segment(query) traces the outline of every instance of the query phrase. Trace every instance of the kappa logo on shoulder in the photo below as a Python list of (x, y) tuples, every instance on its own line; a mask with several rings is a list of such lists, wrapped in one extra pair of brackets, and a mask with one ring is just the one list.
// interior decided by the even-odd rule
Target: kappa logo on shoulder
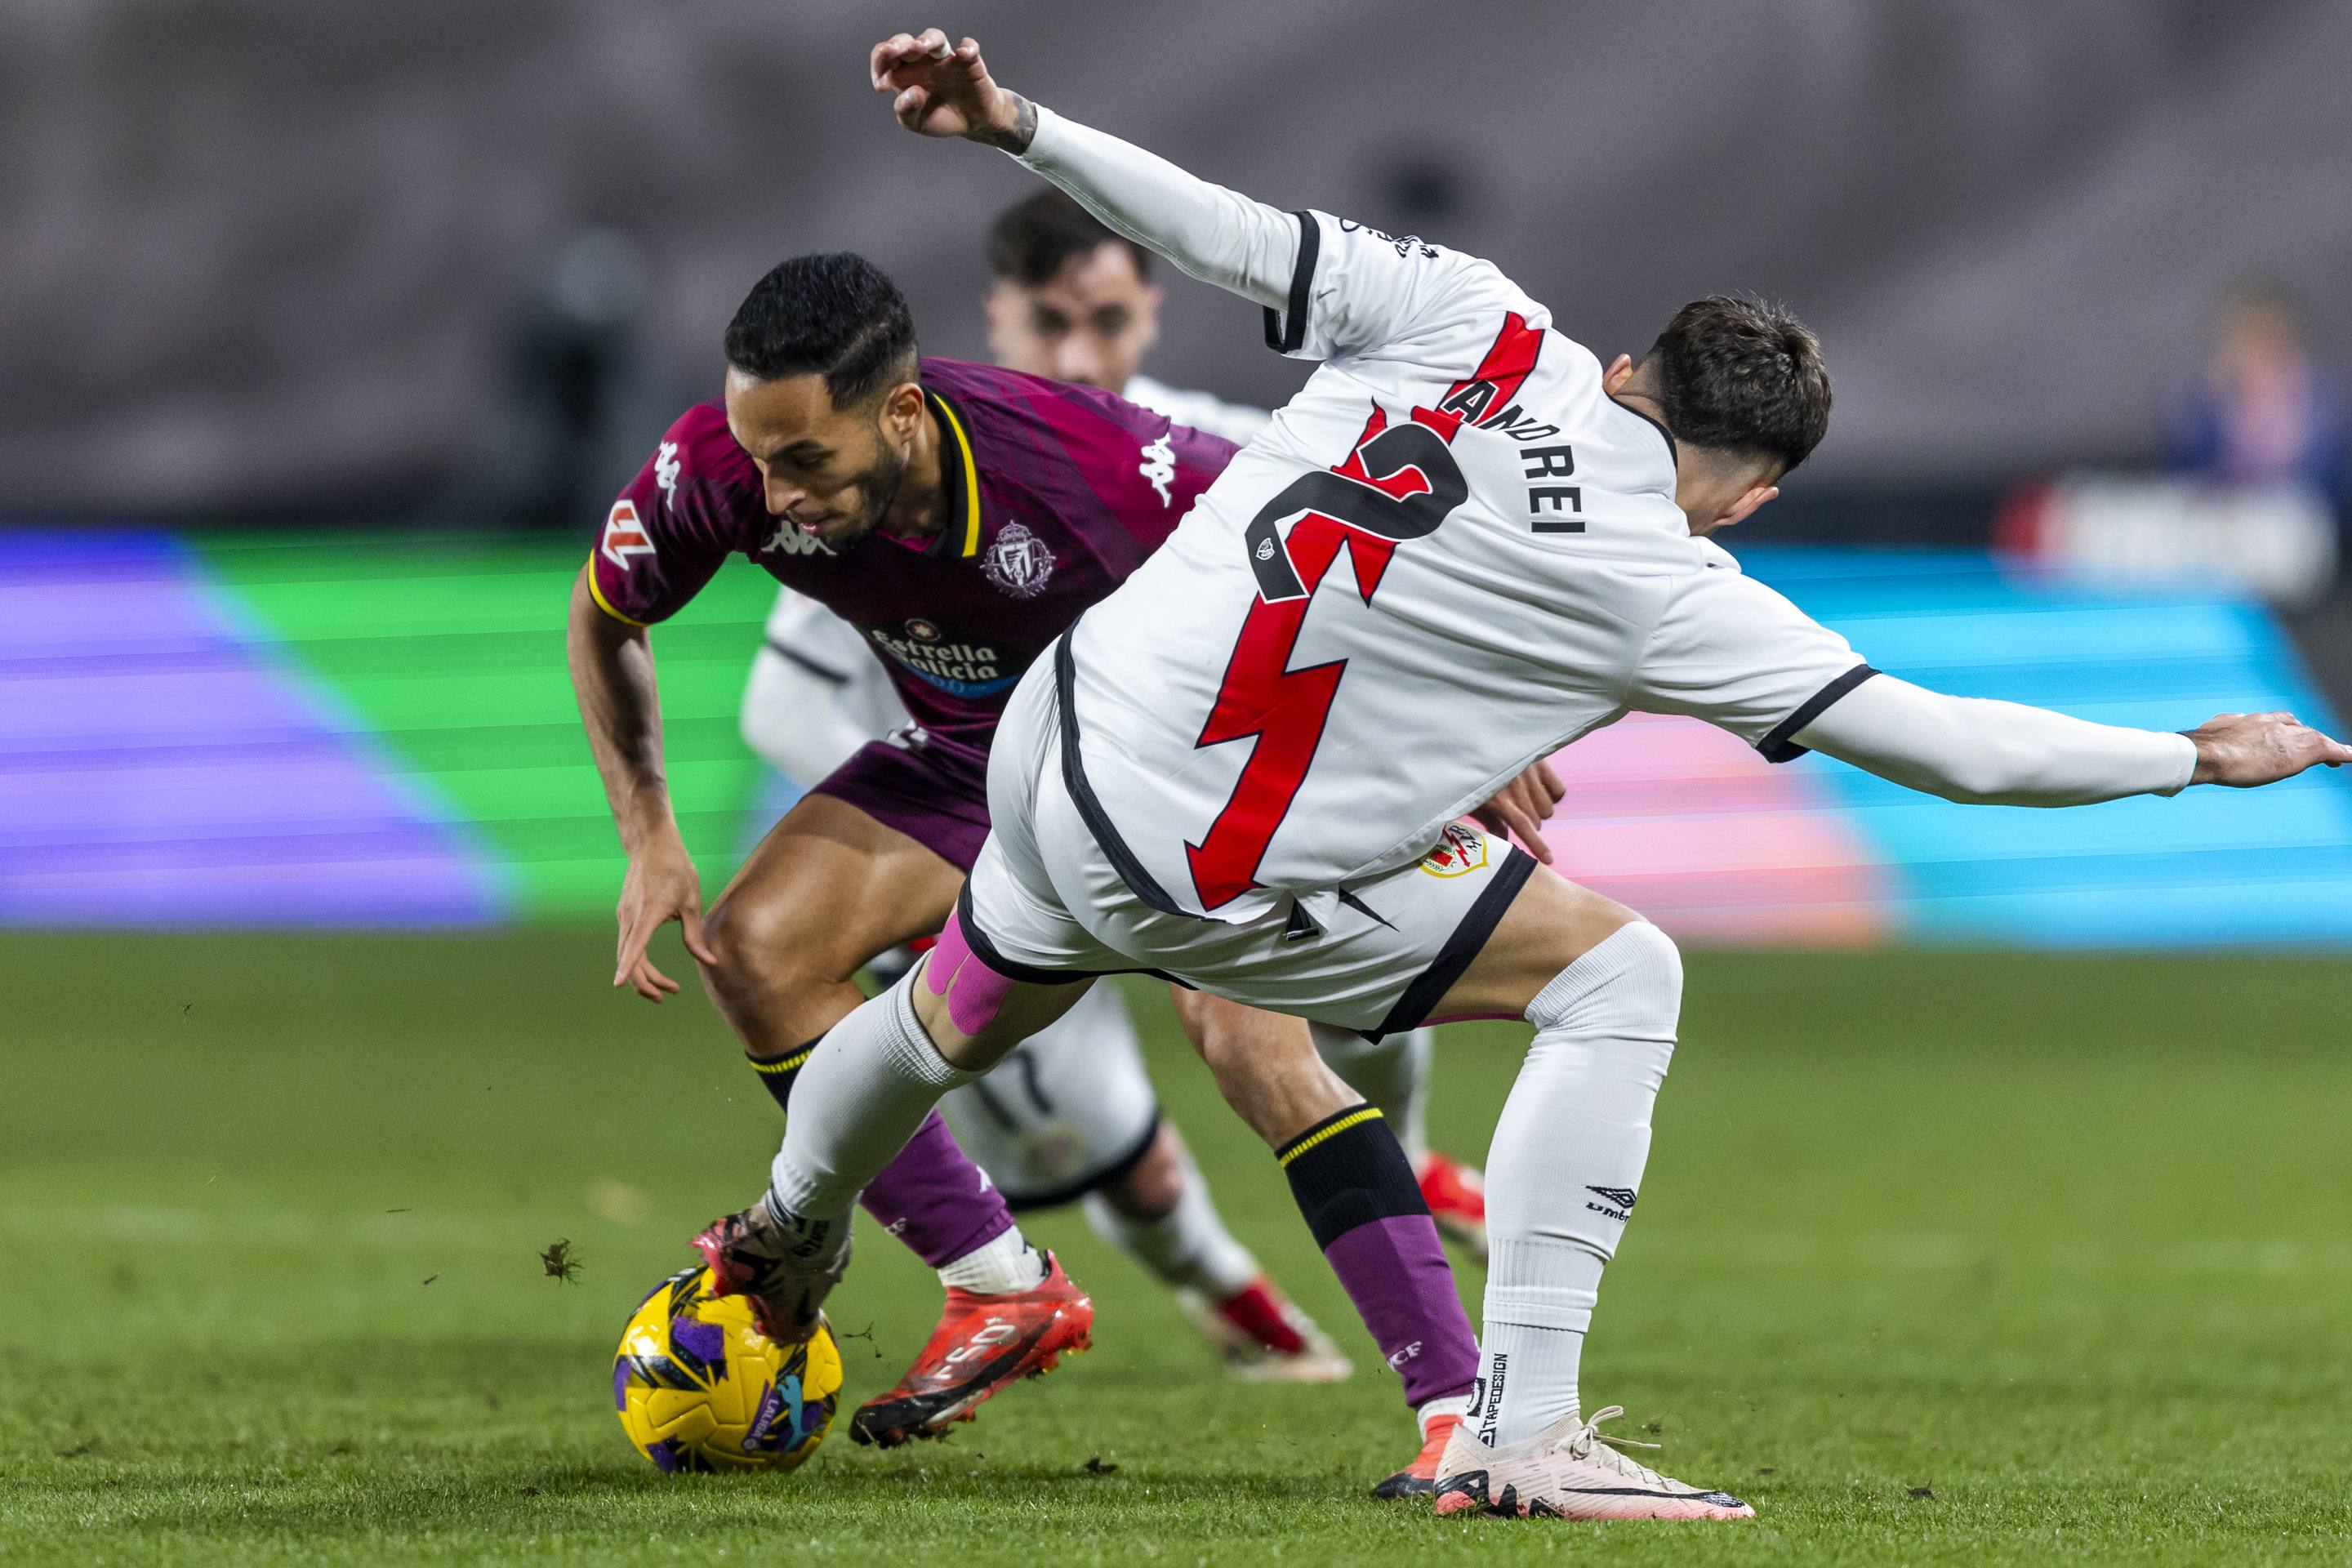
[(628, 572), (635, 556), (656, 554), (655, 545), (641, 522), (634, 503), (625, 498), (616, 501), (608, 516), (600, 548), (602, 554), (621, 571)]
[(1439, 845), (1422, 859), (1421, 869), (1435, 878), (1457, 878), (1486, 868), (1489, 862), (1489, 842), (1485, 835), (1466, 823), (1454, 820), (1444, 826)]
[(1175, 479), (1175, 458), (1168, 434), (1164, 433), (1141, 449), (1142, 460), (1138, 472), (1157, 492), (1165, 509), (1172, 505), (1172, 485)]
[(678, 443), (675, 441), (664, 441), (658, 446), (653, 467), (656, 485), (664, 496), (666, 504), (675, 505), (677, 485), (682, 469)]

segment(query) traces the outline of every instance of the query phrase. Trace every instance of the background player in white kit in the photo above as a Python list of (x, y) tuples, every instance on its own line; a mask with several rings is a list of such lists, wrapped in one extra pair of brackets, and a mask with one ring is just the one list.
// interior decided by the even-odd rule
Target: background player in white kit
[[(947, 1097), (940, 1106), (961, 1145), (996, 1183), (1016, 1212), (1081, 1201), (1093, 1228), (1170, 1287), (1238, 1377), (1320, 1382), (1347, 1376), (1350, 1365), (1328, 1338), (1281, 1292), (1225, 1226), (1174, 1126), (1163, 1121), (1122, 999), (1104, 987), (1021, 1047), (996, 1085), (971, 1085)], [(1111, 233), (1066, 194), (1049, 187), (1006, 209), (992, 228), (986, 253), (993, 280), (985, 302), (992, 357), (1006, 368), (1103, 387), (1228, 440), (1245, 442), (1268, 423), (1268, 411), (1166, 386), (1139, 372), (1157, 337), (1160, 289), (1150, 281), (1150, 252)], [(744, 693), (740, 722), (747, 742), (791, 782), (809, 788), (859, 748), (908, 722), (880, 662), (855, 630), (812, 600), (781, 588)], [(1484, 1203), (1477, 1172), (1428, 1147), (1425, 1130), (1431, 1039), (1424, 1029), (1375, 1043), (1351, 1034), (1318, 1038), (1335, 1069), (1384, 1114), (1410, 1159), (1438, 1227), (1485, 1259)]]
[(1528, 760), (1633, 710), (1700, 716), (1783, 760), (1810, 747), (1949, 799), (2062, 806), (2211, 783), (2251, 787), (2352, 759), (2352, 750), (2281, 714), (2221, 715), (2185, 735), (2098, 726), (2020, 705), (1952, 699), (1881, 675), (1704, 537), (1752, 513), (1826, 431), (1829, 386), (1812, 335), (1769, 306), (1714, 298), (1678, 311), (1641, 363), (1599, 361), (1549, 328), (1549, 313), (1487, 263), (1311, 213), (1282, 215), (1035, 107), (990, 82), (977, 47), (931, 32), (877, 46), (873, 70), (907, 126), (1000, 145), (1187, 270), (1262, 302), (1272, 345), (1325, 362), (1145, 567), (1087, 614), (1021, 687), (992, 752), (990, 836), (938, 953), (826, 1037), (760, 1209), (789, 1265), (772, 1299), (813, 1320), (857, 1184), (918, 1125), (933, 1099), (1067, 1007), (1093, 973), (1150, 963), (1245, 1004), (1378, 1030), (1437, 1013), (1526, 1016), (1537, 1029), (1488, 1156), (1491, 1265), (1479, 1394), (1440, 1466), (1438, 1509), (1576, 1517), (1749, 1518), (1744, 1503), (1668, 1479), (1617, 1452), (1580, 1412), (1576, 1372), (1601, 1272), (1635, 1204), (1681, 1003), (1675, 946), (1631, 910), (1490, 848), (1455, 814)]
[(1158, 340), (1161, 289), (1151, 279), (1151, 252), (1111, 232), (1066, 193), (1046, 186), (1004, 210), (992, 226), (986, 251), (992, 284), (983, 302), (992, 359), (1008, 368), (1109, 390), (1185, 425), (1245, 446), (1272, 418), (1266, 409), (1224, 401), (1204, 391), (1176, 388), (1143, 374), (1141, 366)]

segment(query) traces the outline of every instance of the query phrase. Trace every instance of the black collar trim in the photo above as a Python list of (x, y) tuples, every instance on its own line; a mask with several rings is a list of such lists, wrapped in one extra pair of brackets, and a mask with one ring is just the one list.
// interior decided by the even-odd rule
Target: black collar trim
[(1609, 399), (1622, 409), (1638, 418), (1656, 431), (1664, 442), (1668, 449), (1670, 463), (1678, 465), (1678, 445), (1672, 432), (1660, 421), (1613, 397)]

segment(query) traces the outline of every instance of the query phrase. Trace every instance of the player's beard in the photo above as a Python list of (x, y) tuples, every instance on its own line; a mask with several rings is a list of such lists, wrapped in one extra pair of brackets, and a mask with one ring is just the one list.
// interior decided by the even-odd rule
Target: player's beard
[(835, 537), (824, 542), (835, 549), (845, 548), (875, 531), (887, 515), (898, 493), (910, 463), (907, 454), (886, 441), (879, 447), (875, 466), (857, 480), (854, 489), (865, 501)]

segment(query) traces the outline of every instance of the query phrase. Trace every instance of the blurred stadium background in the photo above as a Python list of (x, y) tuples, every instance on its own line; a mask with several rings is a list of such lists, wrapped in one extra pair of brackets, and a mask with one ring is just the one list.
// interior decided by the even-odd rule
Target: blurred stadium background
[[(750, 281), (788, 253), (856, 247), (901, 279), (931, 352), (982, 358), (982, 231), (1029, 184), (1001, 158), (898, 133), (860, 68), (883, 31), (934, 22), (979, 36), (1014, 85), (1273, 202), (1312, 205), (1495, 257), (1596, 351), (1641, 350), (1673, 305), (1717, 289), (1784, 297), (1822, 334), (1839, 395), (1828, 443), (1732, 546), (1881, 666), (1936, 686), (2158, 727), (2276, 705), (2332, 723), (2352, 709), (2352, 597), (2339, 588), (2352, 334), (2352, 6), (2335, 1), (1664, 0), (1646, 5), (1213, 0), (1153, 7), (982, 0), (918, 15), (860, 1), (14, 0), (0, 15), (0, 961), (19, 982), (0, 1044), (0, 1560), (232, 1562), (908, 1560), (1202, 1563), (1555, 1560), (1556, 1536), (1446, 1531), (1359, 1495), (1404, 1450), (1394, 1394), (1265, 1159), (1140, 989), (1152, 1073), (1238, 1230), (1362, 1365), (1330, 1390), (1230, 1384), (1166, 1299), (1067, 1214), (1036, 1225), (1103, 1301), (1101, 1348), (944, 1449), (825, 1456), (791, 1487), (674, 1489), (627, 1453), (604, 1411), (612, 1338), (691, 1226), (742, 1202), (777, 1122), (695, 988), (659, 1011), (604, 990), (621, 863), (563, 672), (565, 592), (611, 497), (682, 404), (717, 392), (719, 331)], [(1741, 1542), (1611, 1534), (1612, 1562), (2341, 1562), (2351, 1552), (2352, 1147), (2341, 1137), (2352, 939), (2352, 777), (2053, 813), (1948, 806), (1811, 757), (1779, 769), (1702, 726), (1636, 720), (1574, 747), (1555, 841), (1565, 868), (1658, 917), (1691, 951), (1685, 1042), (1586, 1382), (1765, 1513)], [(739, 564), (656, 636), (673, 790), (709, 890), (787, 799), (736, 725), (771, 584)], [(1171, 278), (1154, 375), (1234, 399), (1277, 402), (1297, 381), (1241, 302)], [(871, 1233), (844, 1298), (854, 1401), (878, 1390), (929, 1330), (936, 1284)], [(1469, 1157), (1483, 1149), (1526, 1031), (1482, 1024), (1444, 1031), (1433, 1131)], [(546, 1279), (539, 1249), (576, 1241), (584, 1288)]]
[[(718, 331), (751, 278), (792, 251), (858, 247), (902, 279), (931, 351), (981, 357), (982, 230), (1025, 185), (1009, 163), (894, 135), (857, 66), (883, 16), (869, 5), (359, 5), (31, 0), (0, 17), (13, 264), (0, 274), (0, 584), (13, 623), (0, 689), (0, 923), (44, 926), (480, 925), (607, 910), (619, 863), (561, 668), (562, 589), (606, 500), (682, 403), (715, 391)], [(2227, 707), (2339, 712), (2352, 686), (2352, 607), (2335, 593), (2352, 309), (2352, 102), (2335, 78), (2352, 50), (2352, 10), (2335, 4), (1866, 6), (1826, 2), (1465, 9), (1437, 31), (1416, 5), (1322, 3), (1136, 8), (973, 5), (959, 16), (1035, 93), (1272, 201), (1317, 205), (1494, 256), (1599, 351), (1637, 350), (1674, 302), (1721, 287), (1786, 297), (1822, 332), (1840, 394), (1831, 438), (1783, 499), (1732, 540), (1750, 563), (1887, 667), (1953, 689), (2168, 728)], [(1570, 867), (1701, 942), (2343, 943), (2352, 931), (2352, 780), (2313, 778), (2268, 798), (2126, 803), (2063, 816), (1952, 808), (1814, 762), (1774, 771), (1694, 726), (1643, 721), (1600, 736), (1565, 759), (1578, 786), (1555, 837)], [(767, 595), (764, 577), (739, 569), (660, 637), (670, 750), (690, 842), (713, 872), (781, 804), (732, 721)], [(1300, 369), (1265, 353), (1241, 303), (1175, 279), (1154, 374), (1242, 400), (1279, 401)]]

